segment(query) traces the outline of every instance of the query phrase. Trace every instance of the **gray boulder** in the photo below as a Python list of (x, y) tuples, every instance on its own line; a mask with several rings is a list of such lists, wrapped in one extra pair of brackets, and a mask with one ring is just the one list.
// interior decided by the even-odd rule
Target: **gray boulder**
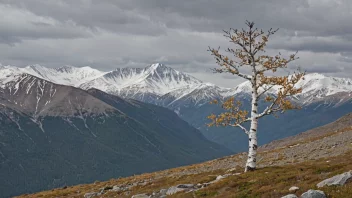
[(308, 190), (308, 191), (302, 194), (300, 198), (326, 198), (326, 196), (324, 192), (319, 190)]
[(320, 188), (324, 186), (340, 185), (341, 186), (350, 181), (352, 181), (352, 171), (350, 171), (339, 175), (337, 175), (333, 177), (327, 179), (317, 184), (317, 187)]
[(174, 194), (178, 192), (187, 191), (193, 190), (194, 188), (194, 184), (181, 184), (177, 186), (173, 186), (168, 189), (166, 193), (166, 195), (170, 195)]
[(280, 198), (299, 198), (294, 194), (289, 194), (287, 195)]

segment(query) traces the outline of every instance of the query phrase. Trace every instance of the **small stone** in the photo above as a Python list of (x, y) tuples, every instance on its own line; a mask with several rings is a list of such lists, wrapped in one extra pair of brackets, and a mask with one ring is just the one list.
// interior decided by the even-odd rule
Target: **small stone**
[(230, 169), (229, 169), (225, 172), (232, 172), (236, 170), (236, 168), (232, 168)]
[(136, 194), (138, 195), (134, 195), (130, 198), (150, 198), (151, 196), (146, 195), (148, 194)]
[(289, 194), (287, 195), (280, 198), (299, 198), (294, 194)]
[(324, 186), (330, 186), (337, 185), (341, 186), (345, 184), (350, 181), (352, 181), (352, 171), (350, 171), (339, 175), (337, 175), (333, 177), (327, 179), (317, 184), (317, 187), (320, 188)]
[(300, 187), (294, 186), (293, 186), (288, 190), (291, 192), (295, 192), (300, 189), (298, 188)]
[(112, 191), (119, 192), (117, 191), (121, 191), (121, 187), (119, 186), (115, 186), (117, 185), (113, 186)]
[(130, 195), (131, 192), (130, 191), (126, 191), (124, 194), (127, 196)]
[(170, 195), (175, 194), (175, 193), (189, 190), (193, 190), (194, 188), (194, 184), (181, 184), (177, 186), (173, 186), (168, 189), (166, 193), (166, 195)]
[(187, 188), (185, 189), (189, 188), (193, 188), (194, 186), (194, 184), (181, 184), (176, 187), (181, 188)]
[(300, 198), (326, 198), (326, 196), (324, 192), (319, 190), (308, 190), (308, 191), (302, 194)]
[(89, 192), (91, 193), (86, 193), (84, 196), (84, 198), (91, 198), (99, 195), (97, 194), (99, 193), (93, 192)]
[(216, 180), (220, 180), (226, 178), (224, 176), (220, 175), (216, 177)]

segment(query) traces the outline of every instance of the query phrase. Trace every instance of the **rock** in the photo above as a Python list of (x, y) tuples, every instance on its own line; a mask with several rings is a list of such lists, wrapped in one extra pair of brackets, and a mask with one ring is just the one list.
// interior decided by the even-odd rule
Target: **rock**
[(173, 186), (168, 189), (166, 193), (166, 195), (170, 195), (174, 194), (178, 192), (193, 190), (194, 189), (194, 185), (192, 184), (181, 184), (177, 186)]
[(318, 186), (316, 187), (320, 188), (327, 185), (328, 186), (336, 185), (340, 185), (341, 186), (350, 181), (352, 181), (352, 171), (351, 171), (338, 175), (337, 175), (328, 179), (324, 180), (316, 185)]
[(128, 194), (129, 196), (131, 192), (130, 191), (126, 191), (125, 193), (124, 191), (124, 195), (128, 196)]
[(287, 195), (280, 198), (299, 198), (294, 194), (289, 194)]
[(199, 183), (196, 185), (196, 188), (202, 188), (203, 186), (203, 184)]
[(106, 186), (102, 189), (105, 191), (113, 189), (113, 187), (111, 186)]
[(134, 195), (130, 198), (150, 198), (151, 196), (146, 195), (148, 194), (136, 194), (138, 195)]
[(162, 189), (158, 192), (153, 192), (151, 196), (149, 197), (152, 198), (165, 198), (166, 196), (167, 189)]
[(220, 180), (225, 178), (227, 178), (221, 175), (220, 175), (216, 177), (216, 180)]
[(324, 192), (319, 190), (308, 190), (308, 191), (302, 194), (300, 198), (326, 198), (326, 196)]
[(166, 195), (167, 189), (161, 189), (159, 192), (160, 194), (165, 195)]
[(121, 191), (121, 187), (116, 185), (114, 187), (113, 185), (112, 191), (119, 192), (117, 191)]
[(288, 190), (291, 192), (295, 192), (300, 189), (298, 188), (300, 187), (294, 186), (293, 186)]
[(95, 192), (89, 192), (91, 193), (86, 193), (84, 196), (84, 198), (91, 198), (97, 196), (98, 196), (99, 193)]
[(180, 188), (193, 188), (194, 186), (194, 184), (181, 184), (176, 187)]
[(230, 169), (229, 169), (225, 172), (232, 172), (236, 170), (236, 168), (232, 168)]

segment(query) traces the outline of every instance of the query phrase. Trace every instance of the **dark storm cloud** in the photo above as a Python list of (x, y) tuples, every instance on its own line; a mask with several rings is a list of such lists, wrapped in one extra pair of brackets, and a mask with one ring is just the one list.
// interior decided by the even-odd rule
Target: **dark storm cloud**
[(222, 29), (243, 28), (245, 20), (255, 21), (258, 27), (265, 30), (271, 28), (280, 28), (279, 32), (273, 37), (267, 51), (275, 55), (279, 51), (289, 53), (298, 50), (301, 58), (293, 67), (301, 66), (312, 72), (320, 72), (340, 76), (344, 76), (351, 71), (352, 49), (352, 27), (349, 22), (352, 17), (352, 2), (348, 0), (252, 0), (248, 1), (234, 0), (84, 0), (0, 0), (0, 13), (4, 16), (0, 17), (0, 49), (3, 53), (0, 56), (2, 64), (13, 64), (21, 66), (37, 63), (49, 66), (58, 66), (66, 64), (79, 66), (88, 65), (104, 70), (108, 70), (118, 67), (142, 67), (154, 62), (161, 62), (206, 80), (210, 79), (219, 84), (226, 85), (231, 77), (226, 75), (218, 75), (212, 79), (210, 69), (216, 67), (215, 61), (206, 50), (208, 46), (229, 46), (228, 41), (222, 37)]

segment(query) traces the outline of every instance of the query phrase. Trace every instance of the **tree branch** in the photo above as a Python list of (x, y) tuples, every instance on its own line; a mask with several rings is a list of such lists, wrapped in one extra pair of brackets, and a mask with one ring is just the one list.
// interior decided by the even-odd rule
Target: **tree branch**
[(244, 127), (240, 124), (230, 124), (229, 126), (236, 127), (238, 127), (241, 128), (248, 136), (249, 132), (245, 127)]
[(259, 98), (263, 95), (268, 91), (274, 87), (276, 85), (271, 85), (269, 88), (265, 89), (263, 87), (264, 91), (258, 95), (258, 99)]

